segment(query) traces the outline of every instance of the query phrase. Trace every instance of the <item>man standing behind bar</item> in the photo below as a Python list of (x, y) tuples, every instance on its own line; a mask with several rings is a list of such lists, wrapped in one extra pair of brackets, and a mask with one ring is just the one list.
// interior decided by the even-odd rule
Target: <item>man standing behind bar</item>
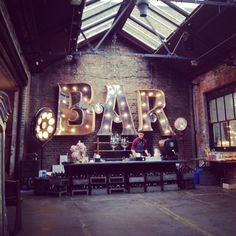
[(145, 153), (147, 156), (151, 156), (150, 155), (147, 149), (147, 142), (145, 138), (144, 140), (144, 133), (140, 132), (139, 132), (137, 137), (133, 140), (131, 148), (132, 155), (135, 157), (137, 157), (137, 153), (141, 154), (140, 155), (140, 156), (144, 156)]

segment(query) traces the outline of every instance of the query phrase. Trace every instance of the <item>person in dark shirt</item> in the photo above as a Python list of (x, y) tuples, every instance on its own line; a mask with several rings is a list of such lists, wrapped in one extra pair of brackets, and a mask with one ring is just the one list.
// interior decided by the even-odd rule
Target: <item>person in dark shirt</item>
[(145, 138), (144, 140), (144, 133), (140, 132), (139, 132), (137, 137), (133, 140), (131, 148), (132, 155), (135, 157), (137, 156), (137, 152), (138, 153), (142, 156), (144, 156), (146, 154), (147, 156), (151, 156), (150, 155), (147, 149), (147, 142)]

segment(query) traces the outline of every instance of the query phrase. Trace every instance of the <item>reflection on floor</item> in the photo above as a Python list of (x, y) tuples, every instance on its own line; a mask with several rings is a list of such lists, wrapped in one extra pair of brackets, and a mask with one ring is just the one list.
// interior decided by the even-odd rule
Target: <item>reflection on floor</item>
[[(236, 190), (224, 190), (220, 187), (216, 186), (197, 186), (196, 189), (190, 190), (129, 194), (117, 194), (93, 196), (68, 196), (56, 197), (34, 196), (32, 192), (23, 192), (23, 225), (22, 229), (18, 235), (23, 236), (102, 236), (159, 236), (179, 235), (183, 236), (206, 235), (235, 235), (236, 229), (235, 218), (236, 220)], [(11, 218), (8, 222), (12, 222)]]

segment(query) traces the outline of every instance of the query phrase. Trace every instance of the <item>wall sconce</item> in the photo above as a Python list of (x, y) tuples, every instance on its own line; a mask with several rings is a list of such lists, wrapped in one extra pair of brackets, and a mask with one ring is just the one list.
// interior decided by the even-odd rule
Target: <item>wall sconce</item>
[(140, 12), (140, 16), (142, 17), (146, 17), (147, 15), (147, 11), (149, 4), (149, 0), (138, 0), (136, 4)]

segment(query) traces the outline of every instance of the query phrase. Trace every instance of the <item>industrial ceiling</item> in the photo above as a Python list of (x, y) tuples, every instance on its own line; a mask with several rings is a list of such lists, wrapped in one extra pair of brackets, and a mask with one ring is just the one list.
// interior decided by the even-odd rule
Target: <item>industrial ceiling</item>
[[(20, 43), (22, 52), (29, 66), (32, 73), (40, 71), (55, 61), (67, 56), (75, 56), (87, 53), (107, 53), (101, 50), (101, 46), (106, 39), (110, 37), (126, 38), (130, 43), (136, 45), (137, 53), (129, 56), (135, 56), (150, 57), (157, 62), (162, 62), (166, 65), (171, 67), (191, 79), (219, 64), (226, 62), (230, 64), (234, 59), (236, 44), (236, 28), (234, 22), (236, 22), (236, 4), (234, 0), (217, 1), (209, 0), (183, 0), (179, 1), (165, 0), (87, 0), (9, 0), (5, 2), (18, 39)], [(140, 3), (147, 5), (146, 15), (141, 15)]]

